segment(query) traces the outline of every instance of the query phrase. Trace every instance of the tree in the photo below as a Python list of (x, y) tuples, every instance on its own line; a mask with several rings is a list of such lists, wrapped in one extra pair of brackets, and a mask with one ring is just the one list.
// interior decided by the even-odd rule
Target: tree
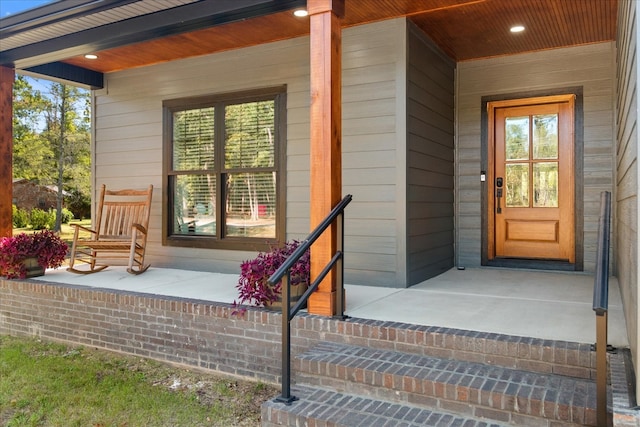
[(85, 108), (89, 101), (87, 92), (74, 87), (58, 83), (52, 83), (49, 100), (49, 108), (45, 111), (46, 125), (44, 133), (54, 154), (54, 161), (56, 165), (56, 176), (55, 180), (58, 190), (55, 230), (59, 232), (61, 225), (64, 183), (72, 178), (81, 178), (88, 173), (88, 163), (90, 158), (89, 149), (89, 120), (86, 114), (80, 114), (78, 110)]
[(39, 91), (34, 89), (26, 77), (17, 75), (14, 85), (13, 114), (13, 132), (14, 138), (13, 171), (14, 177), (46, 182), (51, 175), (54, 167), (52, 161), (53, 153), (46, 139), (42, 138), (38, 125), (40, 116), (48, 107), (48, 99)]
[[(70, 86), (17, 76), (14, 86), (14, 178), (24, 178), (36, 181), (42, 185), (56, 184), (58, 188), (57, 210), (55, 230), (59, 230), (62, 214), (63, 190), (71, 193), (77, 209), (84, 214), (83, 205), (90, 196), (90, 100), (88, 91)], [(44, 86), (46, 91), (35, 90), (31, 82)]]

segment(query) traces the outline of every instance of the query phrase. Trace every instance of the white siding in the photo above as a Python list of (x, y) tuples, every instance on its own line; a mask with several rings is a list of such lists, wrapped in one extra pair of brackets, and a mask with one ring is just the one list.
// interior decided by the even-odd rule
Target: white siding
[(583, 255), (585, 271), (593, 271), (594, 266), (600, 191), (613, 189), (613, 135), (614, 63), (615, 47), (612, 42), (591, 45), (459, 63), (457, 79), (456, 181), (457, 218), (456, 231), (456, 255), (458, 265), (479, 266), (481, 262), (481, 186), (480, 181), (481, 159), (481, 97), (504, 94), (534, 92), (579, 86), (583, 87), (584, 113), (584, 248)]
[[(251, 252), (163, 247), (161, 234), (162, 168), (162, 100), (282, 85), (287, 85), (287, 238), (303, 238), (309, 231), (309, 38), (304, 37), (269, 44), (108, 74), (105, 88), (95, 93), (95, 182), (110, 187), (143, 187), (151, 183), (155, 187), (150, 226), (149, 261), (155, 266), (238, 273), (240, 261), (256, 256)], [(397, 123), (398, 94), (398, 76), (404, 72), (404, 50), (397, 48), (404, 38), (406, 23), (401, 19), (346, 29), (343, 33), (343, 194), (353, 194), (354, 200), (347, 209), (345, 274), (347, 282), (402, 287), (395, 277), (404, 267), (398, 260), (400, 243), (396, 237), (403, 226), (395, 219), (404, 206), (398, 207), (398, 147), (404, 147), (403, 125)]]
[[(619, 3), (617, 48), (618, 66), (617, 72), (618, 94), (617, 100), (616, 177), (616, 185), (615, 206), (617, 213), (615, 224), (617, 248), (616, 266), (618, 279), (622, 296), (629, 340), (635, 367), (639, 367), (640, 347), (638, 332), (640, 296), (638, 290), (638, 220), (638, 170), (637, 166), (638, 148), (638, 137), (637, 128), (638, 114), (637, 91), (639, 77), (637, 66), (637, 2), (626, 0)], [(640, 390), (640, 376), (636, 373), (637, 381), (636, 390)]]

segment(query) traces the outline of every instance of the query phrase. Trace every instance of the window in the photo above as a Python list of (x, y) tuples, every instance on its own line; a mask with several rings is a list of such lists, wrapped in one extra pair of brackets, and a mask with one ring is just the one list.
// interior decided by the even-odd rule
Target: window
[(261, 250), (284, 239), (284, 198), (285, 88), (278, 88), (227, 95), (172, 100), (164, 102), (165, 176), (166, 187), (164, 209), (164, 243), (168, 245), (253, 250)]

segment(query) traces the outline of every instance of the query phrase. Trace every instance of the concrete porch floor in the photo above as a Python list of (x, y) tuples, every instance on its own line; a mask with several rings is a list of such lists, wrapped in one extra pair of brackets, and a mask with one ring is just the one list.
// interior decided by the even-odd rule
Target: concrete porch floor
[[(452, 269), (438, 276), (407, 289), (346, 285), (347, 315), (354, 317), (461, 329), (584, 343), (595, 343), (595, 315), (592, 309), (593, 275), (580, 273), (551, 272), (490, 268), (468, 268), (464, 270)], [(88, 275), (79, 275), (60, 269), (47, 271), (45, 276), (36, 279), (43, 281), (212, 301), (231, 303), (237, 298), (237, 275), (151, 267), (145, 274), (137, 276), (128, 274), (124, 267), (111, 267), (99, 273)], [(616, 347), (629, 347), (618, 283), (613, 276), (609, 282), (608, 343)]]

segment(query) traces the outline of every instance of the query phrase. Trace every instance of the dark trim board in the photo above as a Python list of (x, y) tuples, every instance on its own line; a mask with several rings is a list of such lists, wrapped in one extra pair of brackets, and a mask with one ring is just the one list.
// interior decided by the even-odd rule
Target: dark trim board
[[(481, 171), (487, 171), (489, 167), (488, 150), (488, 115), (487, 106), (489, 102), (514, 99), (540, 97), (567, 94), (575, 94), (574, 111), (574, 163), (575, 197), (574, 201), (575, 211), (575, 265), (564, 262), (521, 259), (515, 260), (510, 259), (488, 260), (488, 210), (487, 182), (483, 182), (481, 188), (481, 266), (494, 266), (514, 268), (525, 268), (555, 270), (584, 271), (584, 119), (583, 86), (576, 87), (554, 88), (547, 90), (533, 91), (487, 96), (481, 97)], [(573, 268), (565, 268), (569, 265)]]
[(73, 65), (60, 62), (55, 62), (25, 69), (21, 74), (31, 74), (37, 77), (44, 77), (51, 80), (61, 81), (67, 84), (79, 85), (94, 90), (104, 88), (104, 77), (103, 73), (98, 72)]
[(552, 260), (523, 259), (511, 258), (495, 258), (495, 259), (487, 261), (486, 266), (508, 268), (527, 269), (544, 270), (567, 271), (578, 271), (576, 268), (576, 264), (572, 264), (568, 262)]

